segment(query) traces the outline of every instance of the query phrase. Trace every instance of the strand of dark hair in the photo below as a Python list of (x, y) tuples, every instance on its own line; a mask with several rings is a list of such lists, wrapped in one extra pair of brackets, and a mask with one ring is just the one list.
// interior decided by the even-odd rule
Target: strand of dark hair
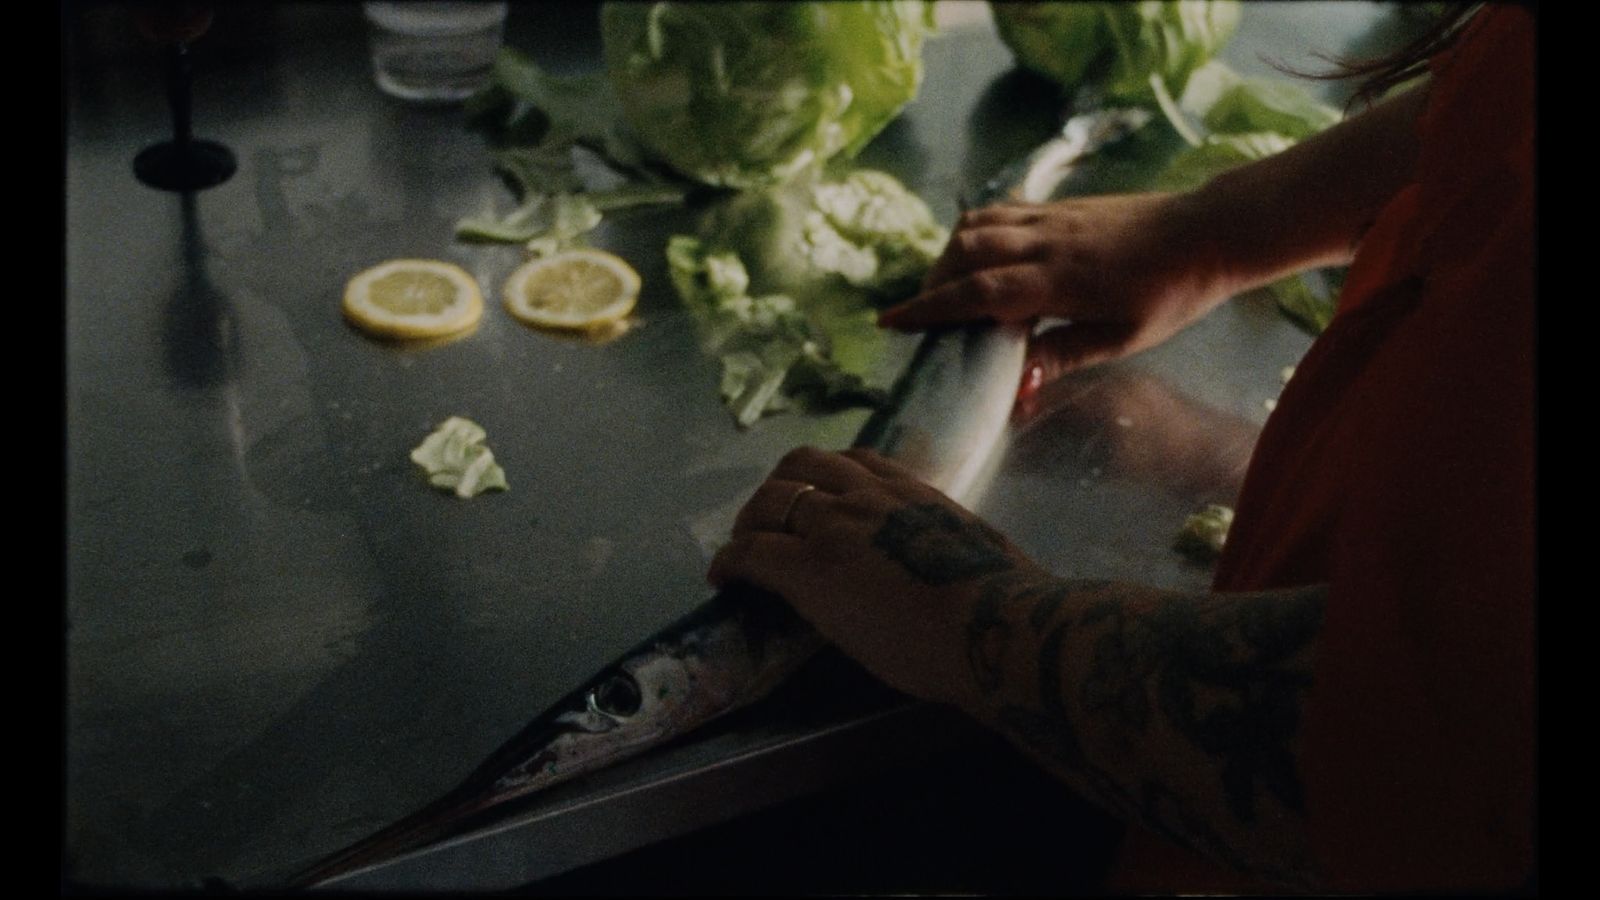
[(1370, 105), (1396, 86), (1426, 73), (1431, 58), (1452, 46), (1458, 38), (1466, 21), (1483, 6), (1483, 2), (1462, 2), (1451, 4), (1415, 38), (1399, 49), (1385, 56), (1370, 58), (1340, 58), (1318, 53), (1317, 58), (1334, 66), (1333, 71), (1319, 72), (1299, 71), (1279, 62), (1271, 62), (1273, 66), (1283, 72), (1300, 77), (1326, 81), (1352, 79), (1362, 79), (1346, 106), (1346, 112)]

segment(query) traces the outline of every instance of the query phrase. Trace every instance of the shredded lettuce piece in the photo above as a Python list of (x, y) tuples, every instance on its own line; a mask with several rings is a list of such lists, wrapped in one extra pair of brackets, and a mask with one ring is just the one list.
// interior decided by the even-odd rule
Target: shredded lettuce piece
[(876, 170), (856, 170), (840, 181), (818, 183), (810, 190), (814, 208), (805, 218), (805, 239), (812, 261), (819, 270), (839, 273), (852, 285), (883, 294), (900, 294), (912, 289), (942, 252), (950, 233), (935, 220), (926, 203), (892, 176)]
[(742, 427), (749, 427), (763, 416), (794, 407), (813, 411), (882, 403), (895, 375), (885, 364), (886, 335), (876, 326), (875, 302), (899, 300), (913, 290), (942, 251), (949, 232), (935, 221), (925, 202), (888, 174), (871, 170), (857, 170), (828, 181), (815, 176), (725, 197), (703, 217), (698, 235), (672, 236), (666, 249), (670, 278), (682, 302), (697, 315), (706, 351), (722, 358), (721, 394)]
[(1145, 0), (1137, 3), (1116, 2), (1105, 4), (1107, 28), (1113, 40), (1116, 59), (1106, 91), (1111, 98), (1134, 102), (1152, 98), (1150, 75), (1158, 75), (1168, 92), (1174, 95), (1181, 94), (1191, 74), (1223, 48), (1236, 32), (1241, 14), (1241, 5), (1233, 0)]
[(1204, 141), (1186, 120), (1185, 114), (1172, 97), (1158, 73), (1151, 73), (1149, 79), (1157, 105), (1171, 126), (1190, 147), (1201, 147)]
[(808, 316), (791, 296), (781, 294), (750, 295), (750, 278), (741, 259), (732, 251), (712, 249), (700, 239), (680, 234), (669, 239), (667, 250), (669, 274), (681, 299), (702, 323), (706, 351), (721, 357), (722, 371), (719, 391), (740, 427), (749, 428), (764, 416), (798, 406), (808, 409), (829, 409), (855, 405), (879, 405), (887, 393), (869, 386), (859, 373), (844, 370), (832, 355), (826, 316)]
[(469, 99), (465, 110), (469, 121), (502, 146), (585, 147), (605, 158), (610, 165), (643, 177), (654, 174), (648, 171), (638, 141), (627, 129), (618, 100), (604, 73), (563, 76), (548, 74), (528, 57), (510, 48), (502, 48), (497, 56), (490, 85)]
[(1240, 83), (1223, 93), (1204, 115), (1204, 123), (1214, 133), (1274, 132), (1298, 140), (1303, 140), (1339, 122), (1342, 117), (1335, 109), (1314, 99), (1308, 92), (1293, 83), (1282, 80), (1250, 79)]
[(526, 243), (526, 249), (535, 257), (549, 256), (570, 249), (587, 245), (585, 236), (602, 221), (602, 213), (590, 197), (585, 195), (558, 194), (550, 198), (548, 202), (552, 208), (549, 226), (541, 232), (529, 238)]
[(583, 244), (583, 237), (602, 221), (604, 212), (636, 206), (682, 203), (688, 189), (682, 185), (628, 182), (608, 189), (585, 190), (575, 171), (570, 145), (519, 148), (502, 151), (496, 155), (495, 166), (511, 180), (522, 200), (518, 207), (504, 216), (485, 215), (462, 218), (455, 227), (458, 239), (503, 242), (532, 242), (531, 250), (552, 252)]
[(430, 485), (452, 491), (460, 498), (468, 499), (488, 490), (508, 490), (504, 470), (495, 462), (493, 454), (484, 443), (486, 433), (483, 428), (470, 420), (460, 417), (450, 417), (411, 451), (410, 458), (428, 474)]
[(806, 177), (776, 188), (745, 191), (713, 209), (700, 230), (709, 241), (738, 255), (749, 268), (757, 290), (806, 294), (843, 284), (876, 296), (899, 297), (912, 290), (943, 249), (949, 232), (937, 222), (924, 201), (887, 173), (862, 169), (835, 180)]
[(587, 194), (534, 194), (513, 212), (502, 218), (474, 217), (461, 220), (457, 226), (457, 237), (464, 239), (505, 242), (550, 241), (553, 249), (562, 249), (580, 243), (582, 238), (602, 221), (601, 212)]
[[(598, 226), (606, 212), (639, 206), (683, 203), (689, 189), (686, 183), (665, 181), (646, 167), (635, 142), (628, 136), (610, 85), (602, 75), (552, 76), (509, 47), (497, 57), (493, 84), (469, 100), (469, 118), (501, 142), (516, 144), (495, 154), (495, 167), (509, 179), (521, 202), (512, 212), (465, 217), (456, 224), (457, 237), (464, 240), (526, 243), (533, 254), (545, 255), (585, 244), (585, 235)], [(603, 164), (629, 179), (606, 187), (588, 186), (578, 172), (574, 154), (581, 148), (597, 155)]]
[(1271, 132), (1301, 141), (1339, 122), (1342, 116), (1336, 109), (1318, 100), (1301, 85), (1287, 79), (1242, 77), (1221, 61), (1212, 60), (1192, 75), (1178, 104), (1185, 110), (1200, 119), (1212, 134), (1242, 134), (1256, 132)]
[(1244, 134), (1207, 135), (1199, 146), (1186, 149), (1175, 156), (1165, 171), (1157, 177), (1154, 187), (1159, 190), (1186, 191), (1199, 187), (1217, 175), (1245, 163), (1271, 156), (1294, 145), (1293, 139), (1271, 132)]
[(789, 400), (780, 392), (790, 369), (799, 358), (799, 350), (788, 342), (770, 341), (758, 349), (727, 354), (722, 357), (723, 371), (721, 385), (722, 396), (740, 427), (748, 428), (765, 415), (789, 408)]
[(1303, 330), (1314, 336), (1320, 334), (1331, 323), (1336, 307), (1336, 294), (1320, 295), (1313, 291), (1301, 275), (1296, 274), (1273, 283), (1267, 287), (1276, 300), (1281, 311)]
[(1200, 562), (1210, 562), (1219, 557), (1224, 547), (1227, 535), (1234, 518), (1234, 512), (1229, 506), (1209, 504), (1199, 512), (1187, 517), (1175, 541), (1174, 548)]

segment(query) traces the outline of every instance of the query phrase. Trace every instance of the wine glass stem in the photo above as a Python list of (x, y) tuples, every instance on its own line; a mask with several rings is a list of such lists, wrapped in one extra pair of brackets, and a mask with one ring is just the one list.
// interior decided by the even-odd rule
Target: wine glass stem
[(185, 147), (192, 141), (192, 125), (191, 98), (193, 74), (188, 45), (182, 41), (173, 45), (168, 55), (168, 85), (169, 99), (173, 120), (174, 142)]

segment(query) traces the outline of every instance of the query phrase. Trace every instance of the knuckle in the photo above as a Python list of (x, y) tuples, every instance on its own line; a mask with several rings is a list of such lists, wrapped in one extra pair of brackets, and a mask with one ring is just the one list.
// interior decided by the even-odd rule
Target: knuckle
[(1052, 289), (1049, 277), (1042, 267), (1030, 266), (1024, 269), (1019, 269), (1012, 274), (1012, 290), (1020, 297), (1035, 299), (1047, 296), (1051, 293)]
[(878, 502), (876, 493), (873, 489), (861, 488), (854, 488), (840, 495), (837, 502), (837, 508), (840, 513), (851, 518), (861, 518), (875, 508)]
[(920, 481), (908, 479), (894, 484), (891, 489), (897, 503), (920, 502), (929, 502), (943, 505), (948, 502), (944, 495), (930, 486)]
[(736, 536), (717, 551), (708, 568), (713, 571), (725, 576), (733, 574), (740, 570), (742, 562), (748, 554), (748, 539), (742, 536)]
[(970, 283), (970, 299), (974, 305), (994, 315), (1007, 318), (1025, 317), (1031, 314), (1042, 289), (1042, 278), (1038, 268), (1030, 266), (985, 271), (975, 274)]
[(817, 448), (806, 444), (787, 451), (780, 461), (780, 467), (789, 467), (815, 460), (822, 452)]
[(969, 296), (975, 305), (986, 306), (994, 302), (1002, 292), (1002, 286), (999, 282), (999, 278), (994, 272), (984, 271), (973, 275), (969, 281)]
[(1019, 248), (1019, 255), (1028, 262), (1041, 262), (1047, 260), (1055, 249), (1053, 244), (1036, 234), (1030, 232), (1021, 242)]
[(977, 232), (972, 230), (961, 230), (954, 234), (950, 242), (955, 254), (959, 257), (969, 257), (977, 253), (980, 248), (980, 238)]
[(856, 460), (878, 460), (885, 459), (876, 450), (866, 447), (854, 447), (843, 451), (843, 455)]

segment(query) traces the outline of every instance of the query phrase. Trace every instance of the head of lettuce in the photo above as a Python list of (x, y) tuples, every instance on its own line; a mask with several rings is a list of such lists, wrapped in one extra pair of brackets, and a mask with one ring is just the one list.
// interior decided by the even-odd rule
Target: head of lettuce
[(1181, 96), (1190, 75), (1220, 51), (1236, 32), (1241, 12), (1239, 0), (1141, 0), (1137, 2), (1072, 2), (992, 3), (997, 30), (1021, 66), (1050, 78), (1069, 89), (1097, 86), (1112, 101), (1145, 104), (1156, 100), (1153, 78), (1173, 97)]
[(920, 0), (873, 0), (869, 2), (609, 3), (602, 8), (601, 23), (606, 68), (627, 121), (647, 149), (683, 174), (707, 184), (739, 188), (778, 184), (813, 164), (820, 164), (837, 155), (853, 156), (914, 98), (922, 78), (921, 43), (934, 29), (931, 5)]

